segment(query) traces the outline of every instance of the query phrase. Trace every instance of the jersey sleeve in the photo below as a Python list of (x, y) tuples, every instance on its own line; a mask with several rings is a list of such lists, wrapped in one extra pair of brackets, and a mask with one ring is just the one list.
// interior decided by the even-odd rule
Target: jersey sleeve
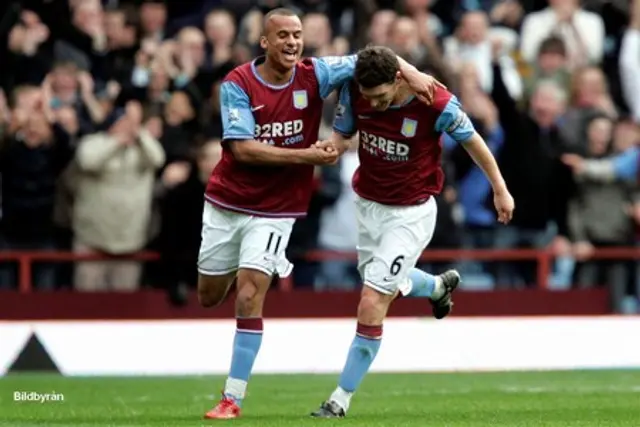
[(345, 136), (350, 137), (356, 132), (352, 106), (351, 101), (351, 95), (349, 85), (348, 83), (343, 85), (340, 91), (339, 100), (336, 110), (333, 128), (335, 131)]
[(638, 176), (640, 164), (640, 149), (633, 148), (622, 153), (616, 156), (612, 159), (614, 172), (616, 177), (627, 180), (633, 180)]
[(437, 132), (446, 133), (458, 143), (463, 143), (469, 140), (474, 135), (475, 131), (474, 127), (466, 113), (462, 110), (461, 105), (457, 98), (455, 96), (451, 96), (442, 111), (436, 122), (435, 127)]
[(312, 58), (315, 74), (318, 81), (320, 94), (322, 98), (326, 98), (336, 89), (340, 87), (352, 78), (354, 73), (357, 55), (352, 55), (348, 56), (330, 56), (318, 58)]
[(254, 138), (255, 121), (251, 109), (249, 98), (245, 91), (235, 83), (227, 81), (221, 85), (220, 96), (221, 114), (224, 140), (246, 140)]

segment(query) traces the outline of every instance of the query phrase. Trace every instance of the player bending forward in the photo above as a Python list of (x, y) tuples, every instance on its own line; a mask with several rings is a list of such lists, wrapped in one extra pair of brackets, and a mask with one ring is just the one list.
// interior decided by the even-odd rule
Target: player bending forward
[[(223, 157), (213, 172), (207, 187), (199, 262), (198, 294), (201, 306), (212, 307), (223, 301), (233, 282), (237, 281), (236, 309), (237, 325), (229, 376), (224, 387), (222, 400), (206, 414), (205, 418), (226, 419), (238, 417), (254, 362), (261, 346), (263, 326), (262, 317), (263, 301), (274, 276), (286, 277), (293, 268), (284, 255), (295, 219), (305, 215), (312, 192), (314, 166), (335, 163), (338, 152), (331, 153), (314, 146), (318, 136), (323, 100), (353, 76), (355, 56), (299, 60), (303, 47), (301, 21), (294, 13), (286, 9), (276, 9), (265, 16), (265, 31), (260, 41), (267, 55), (234, 69), (225, 79), (221, 87), (221, 107), (223, 127)], [(435, 81), (404, 62), (403, 75), (426, 101), (433, 93)]]
[(398, 77), (399, 65), (394, 53), (389, 48), (369, 47), (358, 53), (354, 81), (342, 87), (332, 138), (316, 144), (329, 152), (345, 152), (354, 133), (359, 132), (359, 152), (360, 166), (353, 176), (353, 186), (358, 196), (356, 203), (359, 234), (358, 249), (358, 267), (364, 283), (357, 314), (358, 324), (338, 386), (330, 397), (312, 416), (327, 418), (345, 417), (351, 398), (367, 372), (379, 349), (383, 330), (382, 324), (391, 303), (399, 294), (410, 297), (430, 298), (435, 318), (440, 319), (449, 314), (453, 305), (451, 295), (460, 281), (459, 272), (452, 270), (438, 276), (433, 276), (414, 267), (419, 257), (432, 238), (436, 221), (437, 207), (433, 196), (441, 193), (444, 177), (440, 164), (441, 154), (440, 136), (444, 132), (463, 145), (477, 164), (481, 167), (493, 187), (495, 205), (500, 223), (510, 222), (514, 208), (514, 202), (507, 188), (494, 158), (481, 137), (475, 130), (455, 97), (444, 88), (436, 88), (433, 104), (429, 106), (416, 100), (413, 91)]

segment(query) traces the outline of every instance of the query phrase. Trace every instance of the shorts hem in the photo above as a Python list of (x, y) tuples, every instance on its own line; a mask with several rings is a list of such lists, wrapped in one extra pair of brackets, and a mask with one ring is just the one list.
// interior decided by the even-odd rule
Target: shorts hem
[(244, 263), (246, 264), (240, 264), (238, 268), (239, 269), (246, 269), (258, 271), (263, 273), (271, 277), (275, 275), (277, 273), (274, 271), (270, 271), (266, 268), (262, 266), (255, 264), (250, 264)]
[(397, 289), (391, 290), (381, 287), (370, 282), (365, 280), (363, 283), (364, 285), (369, 287), (375, 290), (380, 293), (387, 295), (393, 295), (396, 293)]
[(222, 270), (214, 270), (216, 271), (199, 268), (198, 269), (198, 273), (199, 273), (206, 276), (222, 276), (236, 271), (240, 268), (238, 267), (233, 267), (233, 268)]

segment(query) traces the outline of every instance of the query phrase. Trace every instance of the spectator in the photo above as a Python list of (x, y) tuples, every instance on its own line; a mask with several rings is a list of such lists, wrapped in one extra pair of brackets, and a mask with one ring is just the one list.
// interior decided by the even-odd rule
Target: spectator
[(579, 7), (579, 0), (549, 0), (549, 7), (541, 11), (531, 13), (525, 17), (522, 27), (521, 50), (523, 58), (529, 63), (533, 63), (543, 41), (553, 35), (560, 37), (564, 42), (568, 52), (570, 68), (573, 69), (591, 64), (600, 64), (603, 58), (604, 46), (604, 24), (602, 18), (594, 13), (586, 11)]
[[(78, 179), (74, 205), (73, 222), (75, 239), (74, 250), (80, 254), (102, 253), (112, 255), (127, 255), (143, 249), (148, 238), (154, 178), (156, 170), (164, 164), (165, 156), (160, 143), (142, 128), (142, 110), (139, 104), (130, 102), (124, 114), (118, 114), (107, 131), (87, 136), (81, 141), (76, 158), (80, 172)], [(130, 291), (138, 288), (142, 266), (136, 261), (107, 261), (103, 262), (81, 262), (76, 265), (75, 289), (83, 291), (123, 290)]]
[(165, 37), (165, 29), (167, 21), (167, 8), (163, 1), (153, 0), (144, 0), (141, 5), (139, 12), (140, 22), (141, 40), (149, 42), (160, 43)]
[(574, 72), (572, 83), (570, 105), (562, 120), (561, 126), (564, 140), (576, 150), (584, 152), (586, 139), (584, 136), (586, 132), (586, 124), (594, 114), (605, 114), (615, 120), (619, 115), (609, 90), (605, 75), (599, 67), (587, 67)]
[(542, 42), (537, 56), (536, 61), (530, 74), (525, 80), (525, 102), (528, 102), (534, 90), (538, 83), (544, 80), (551, 80), (555, 82), (568, 94), (571, 88), (571, 73), (568, 68), (568, 59), (565, 45), (562, 39), (556, 36), (552, 36)]
[(50, 39), (50, 30), (33, 11), (24, 10), (20, 15), (20, 21), (11, 30), (8, 37), (8, 53), (3, 63), (3, 68), (9, 68), (3, 71), (11, 74), (7, 86), (17, 86), (27, 84), (38, 84), (43, 80), (49, 69), (50, 64), (53, 59), (53, 45)]
[[(574, 246), (574, 255), (579, 262), (576, 268), (574, 283), (581, 287), (592, 287), (604, 283), (609, 284), (614, 311), (621, 312), (621, 303), (625, 295), (630, 271), (625, 261), (590, 261), (595, 247), (628, 246), (634, 244), (634, 222), (628, 210), (638, 197), (634, 194), (635, 185), (619, 181), (607, 183), (593, 181), (578, 175), (577, 192), (569, 203), (569, 220), (571, 236)], [(613, 130), (613, 123), (608, 116), (595, 116), (588, 123), (587, 130), (588, 158), (601, 158), (610, 153)]]
[[(42, 90), (32, 87), (22, 87), (16, 89), (13, 96), (14, 104), (8, 129), (0, 147), (0, 172), (2, 176), (2, 211), (0, 243), (4, 250), (51, 250), (55, 248), (53, 214), (57, 179), (72, 157), (69, 135), (48, 111), (43, 102)], [(55, 270), (51, 265), (35, 265), (33, 273), (34, 286), (39, 289), (50, 290), (56, 285)], [(17, 273), (12, 265), (4, 264), (0, 274), (0, 287), (6, 288), (17, 284)]]
[(236, 36), (236, 27), (234, 18), (229, 12), (222, 10), (214, 10), (207, 15), (205, 19), (205, 34), (209, 49), (208, 56), (209, 67), (216, 69), (224, 66), (232, 61), (233, 53), (233, 48)]
[(368, 41), (373, 44), (378, 45), (389, 45), (389, 35), (391, 26), (397, 18), (397, 14), (391, 10), (381, 10), (373, 14), (371, 24), (368, 28)]
[(490, 93), (493, 85), (493, 59), (495, 56), (501, 70), (502, 77), (511, 97), (517, 100), (522, 96), (522, 81), (513, 61), (498, 45), (496, 41), (492, 40), (489, 35), (489, 23), (488, 16), (483, 12), (468, 12), (463, 16), (454, 36), (445, 39), (445, 57), (455, 72), (459, 72), (463, 64), (467, 62), (473, 63), (477, 68), (481, 86), (485, 92)]
[[(568, 233), (566, 220), (567, 202), (572, 186), (570, 170), (561, 163), (560, 157), (567, 149), (558, 127), (558, 122), (565, 110), (566, 98), (561, 88), (551, 81), (541, 82), (535, 90), (531, 99), (528, 113), (519, 112), (503, 81), (500, 66), (494, 65), (493, 97), (505, 132), (505, 142), (500, 158), (501, 168), (514, 198), (519, 204), (510, 225), (499, 228), (496, 237), (496, 247), (505, 249), (523, 247), (545, 248), (552, 241), (555, 228), (559, 234), (554, 244), (559, 250), (568, 246)], [(500, 263), (497, 284), (502, 286), (533, 283), (535, 279), (535, 266), (530, 263)]]
[(74, 62), (59, 62), (54, 65), (51, 73), (47, 75), (42, 85), (45, 99), (51, 109), (56, 109), (68, 106), (74, 110), (80, 123), (80, 134), (86, 134), (91, 132), (106, 119), (106, 111), (95, 95), (94, 89), (95, 87), (93, 78), (88, 72), (79, 70)]

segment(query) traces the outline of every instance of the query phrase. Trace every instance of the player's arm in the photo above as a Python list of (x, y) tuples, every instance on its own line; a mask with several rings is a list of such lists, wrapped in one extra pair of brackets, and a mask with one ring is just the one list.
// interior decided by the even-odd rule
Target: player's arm
[[(320, 94), (323, 98), (327, 98), (334, 90), (341, 87), (353, 78), (357, 59), (357, 55), (351, 55), (347, 56), (332, 56), (317, 58), (313, 58), (315, 71), (319, 86)], [(423, 73), (400, 57), (398, 57), (400, 68), (400, 72), (411, 88), (422, 101), (428, 104), (432, 104), (435, 88), (438, 86), (445, 87), (431, 76)]]
[(232, 82), (225, 82), (221, 85), (220, 96), (221, 113), (223, 129), (223, 138), (228, 144), (236, 160), (246, 163), (267, 165), (308, 164), (320, 165), (334, 162), (336, 158), (330, 159), (331, 155), (323, 150), (318, 150), (314, 147), (307, 149), (295, 149), (276, 147), (256, 141), (254, 136), (255, 122), (251, 109), (248, 95), (239, 86)]
[(353, 110), (351, 103), (350, 85), (347, 83), (340, 89), (339, 101), (336, 109), (332, 134), (328, 140), (322, 141), (320, 147), (325, 148), (328, 146), (332, 147), (341, 155), (350, 148), (352, 138), (356, 132)]
[(509, 192), (496, 160), (483, 138), (474, 128), (466, 113), (462, 110), (459, 102), (455, 96), (451, 96), (436, 123), (436, 130), (447, 134), (463, 146), (475, 163), (484, 173), (491, 185), (494, 193), (494, 202), (499, 215), (499, 220), (505, 223), (511, 220), (514, 207), (513, 199)]

